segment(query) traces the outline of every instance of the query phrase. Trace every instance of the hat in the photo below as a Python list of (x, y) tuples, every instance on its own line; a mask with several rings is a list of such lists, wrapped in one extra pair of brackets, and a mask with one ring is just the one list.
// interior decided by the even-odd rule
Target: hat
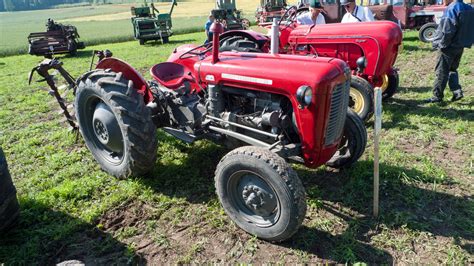
[(352, 2), (355, 2), (355, 0), (340, 0), (340, 4), (343, 5), (347, 5)]
[(309, 5), (311, 8), (315, 8), (322, 9), (323, 7), (319, 1), (320, 0), (309, 0)]

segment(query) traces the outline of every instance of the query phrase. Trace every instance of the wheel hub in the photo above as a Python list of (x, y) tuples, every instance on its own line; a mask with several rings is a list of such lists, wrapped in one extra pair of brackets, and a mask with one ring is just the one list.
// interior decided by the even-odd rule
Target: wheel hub
[(118, 123), (115, 116), (111, 110), (106, 104), (101, 102), (95, 108), (92, 121), (93, 129), (95, 135), (97, 140), (113, 152), (121, 152), (123, 144), (122, 143), (121, 131)]
[(274, 196), (270, 187), (257, 177), (247, 176), (243, 178), (242, 182), (244, 185), (241, 194), (243, 202), (251, 211), (258, 215), (265, 217), (272, 215), (277, 206), (277, 200), (275, 196)]
[(382, 82), (381, 89), (383, 93), (388, 87), (389, 85), (389, 78), (387, 74), (386, 74), (382, 76)]
[(362, 94), (357, 90), (351, 87), (350, 90), (350, 101), (349, 105), (352, 110), (358, 114), (360, 114), (364, 108), (365, 107), (364, 98)]

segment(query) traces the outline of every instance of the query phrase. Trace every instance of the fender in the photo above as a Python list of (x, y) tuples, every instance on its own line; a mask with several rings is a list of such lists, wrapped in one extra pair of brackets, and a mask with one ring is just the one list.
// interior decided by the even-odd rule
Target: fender
[(269, 37), (261, 33), (249, 30), (233, 30), (222, 33), (219, 37), (221, 41), (222, 40), (230, 36), (240, 36), (245, 37), (257, 43), (259, 46), (261, 48), (270, 41)]
[(143, 95), (145, 104), (151, 102), (154, 98), (150, 90), (149, 89), (145, 80), (138, 71), (137, 71), (130, 65), (124, 61), (117, 58), (109, 57), (102, 60), (97, 64), (96, 69), (110, 69), (117, 73), (121, 72), (123, 76), (127, 79), (132, 81), (135, 89), (142, 95)]

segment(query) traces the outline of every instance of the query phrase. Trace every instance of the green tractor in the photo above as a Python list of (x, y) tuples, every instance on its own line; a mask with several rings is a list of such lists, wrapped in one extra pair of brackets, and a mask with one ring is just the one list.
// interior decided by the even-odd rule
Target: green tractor
[(146, 41), (151, 40), (161, 40), (162, 43), (169, 43), (169, 38), (173, 33), (171, 29), (172, 25), (171, 15), (173, 11), (175, 5), (177, 5), (176, 0), (173, 0), (169, 13), (159, 13), (152, 2), (149, 7), (145, 1), (145, 5), (141, 7), (131, 7), (131, 12), (133, 17), (131, 19), (134, 31), (134, 35), (135, 39), (139, 40), (140, 45), (144, 45)]
[(222, 22), (226, 30), (247, 30), (250, 26), (250, 20), (241, 17), (241, 11), (236, 9), (236, 0), (216, 0), (216, 9), (211, 11), (214, 17), (218, 20)]

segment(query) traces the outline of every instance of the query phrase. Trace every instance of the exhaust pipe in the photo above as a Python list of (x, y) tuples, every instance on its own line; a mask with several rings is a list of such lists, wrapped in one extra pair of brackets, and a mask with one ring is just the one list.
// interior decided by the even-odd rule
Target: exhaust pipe
[(210, 28), (210, 32), (214, 33), (213, 34), (213, 40), (212, 47), (213, 51), (212, 58), (212, 64), (214, 64), (218, 62), (219, 60), (218, 55), (219, 57), (219, 35), (224, 32), (224, 28), (222, 24), (218, 20), (214, 21)]
[(279, 31), (278, 20), (277, 18), (273, 18), (273, 21), (271, 29), (271, 54), (276, 55), (274, 54), (278, 54), (279, 50)]

